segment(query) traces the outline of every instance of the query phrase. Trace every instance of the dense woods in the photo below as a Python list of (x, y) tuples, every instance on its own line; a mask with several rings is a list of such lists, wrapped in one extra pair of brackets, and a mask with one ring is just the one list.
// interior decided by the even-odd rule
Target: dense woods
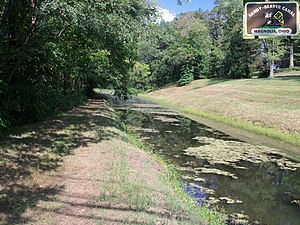
[[(180, 85), (187, 85), (192, 79), (209, 78), (248, 78), (254, 75), (266, 76), (268, 64), (288, 61), (288, 47), (290, 42), (280, 41), (242, 40), (242, 24), (243, 6), (241, 0), (216, 0), (214, 9), (209, 12), (201, 10), (180, 15), (170, 23), (155, 23), (157, 14), (155, 5), (145, 0), (107, 0), (103, 1), (81, 0), (5, 0), (0, 3), (0, 132), (14, 126), (41, 120), (54, 113), (71, 108), (92, 94), (95, 87), (113, 88), (117, 96), (125, 98), (138, 91), (150, 90), (175, 81)], [(298, 41), (294, 48), (298, 50)]]
[(100, 84), (107, 85), (115, 89), (117, 95), (124, 96), (128, 87), (128, 72), (137, 58), (137, 45), (136, 40), (153, 13), (153, 7), (143, 0), (113, 0), (101, 1), (83, 0), (79, 1), (75, 0), (5, 0), (0, 2), (0, 81), (0, 130), (13, 126), (40, 120), (56, 112), (67, 109), (77, 104), (87, 96), (91, 94), (92, 89)]

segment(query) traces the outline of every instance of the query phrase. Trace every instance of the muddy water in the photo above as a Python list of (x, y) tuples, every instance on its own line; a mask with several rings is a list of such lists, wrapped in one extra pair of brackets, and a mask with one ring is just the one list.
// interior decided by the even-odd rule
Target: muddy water
[(163, 156), (168, 162), (176, 167), (182, 176), (184, 183), (183, 187), (189, 194), (195, 198), (200, 205), (204, 204), (226, 210), (231, 224), (259, 224), (282, 225), (295, 225), (300, 224), (300, 163), (284, 157), (280, 150), (263, 146), (252, 145), (238, 140), (226, 134), (219, 131), (198, 123), (180, 115), (174, 111), (161, 106), (137, 99), (133, 99), (118, 106), (121, 117), (124, 122), (131, 125), (154, 150)]

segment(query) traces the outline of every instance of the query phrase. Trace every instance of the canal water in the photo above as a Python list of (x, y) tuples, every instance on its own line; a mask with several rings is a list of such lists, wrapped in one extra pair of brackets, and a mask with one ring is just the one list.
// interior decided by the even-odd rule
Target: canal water
[(239, 140), (226, 134), (180, 115), (177, 112), (150, 102), (137, 99), (133, 99), (119, 105), (117, 108), (123, 122), (131, 126), (154, 151), (162, 155), (167, 162), (175, 166), (182, 176), (183, 182), (183, 187), (187, 193), (197, 200), (199, 205), (205, 205), (224, 210), (229, 216), (228, 224), (258, 224), (281, 225), (300, 225), (300, 163), (285, 157), (282, 151), (264, 146), (257, 146)]

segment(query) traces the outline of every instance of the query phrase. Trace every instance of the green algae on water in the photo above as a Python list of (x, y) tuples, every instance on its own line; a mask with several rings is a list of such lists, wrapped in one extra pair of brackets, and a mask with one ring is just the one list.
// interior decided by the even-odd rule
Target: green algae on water
[[(211, 164), (221, 164), (232, 167), (236, 169), (248, 169), (245, 167), (239, 167), (237, 164), (242, 161), (253, 163), (257, 163), (270, 162), (276, 163), (279, 168), (285, 170), (289, 170), (294, 171), (300, 168), (300, 163), (294, 162), (282, 156), (280, 152), (274, 149), (268, 147), (262, 146), (257, 146), (242, 142), (229, 140), (225, 140), (207, 137), (198, 137), (194, 139), (197, 139), (202, 146), (196, 147), (191, 147), (184, 150), (184, 154), (190, 156), (195, 156), (199, 158), (207, 160)], [(205, 169), (203, 173), (207, 172)]]

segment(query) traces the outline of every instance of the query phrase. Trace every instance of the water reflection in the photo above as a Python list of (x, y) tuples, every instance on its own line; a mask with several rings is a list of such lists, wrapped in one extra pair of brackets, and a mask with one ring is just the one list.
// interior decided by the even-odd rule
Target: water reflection
[(197, 200), (200, 205), (204, 203), (214, 205), (224, 209), (230, 214), (247, 214), (251, 222), (258, 221), (263, 224), (282, 225), (293, 224), (300, 224), (300, 207), (297, 203), (300, 198), (300, 164), (283, 157), (278, 150), (260, 146), (254, 146), (237, 140), (223, 133), (198, 123), (179, 115), (178, 113), (160, 106), (138, 100), (132, 100), (120, 106), (119, 110), (122, 120), (133, 126), (138, 133), (158, 152), (163, 155), (168, 162), (173, 164), (180, 172), (185, 182), (184, 189)]

